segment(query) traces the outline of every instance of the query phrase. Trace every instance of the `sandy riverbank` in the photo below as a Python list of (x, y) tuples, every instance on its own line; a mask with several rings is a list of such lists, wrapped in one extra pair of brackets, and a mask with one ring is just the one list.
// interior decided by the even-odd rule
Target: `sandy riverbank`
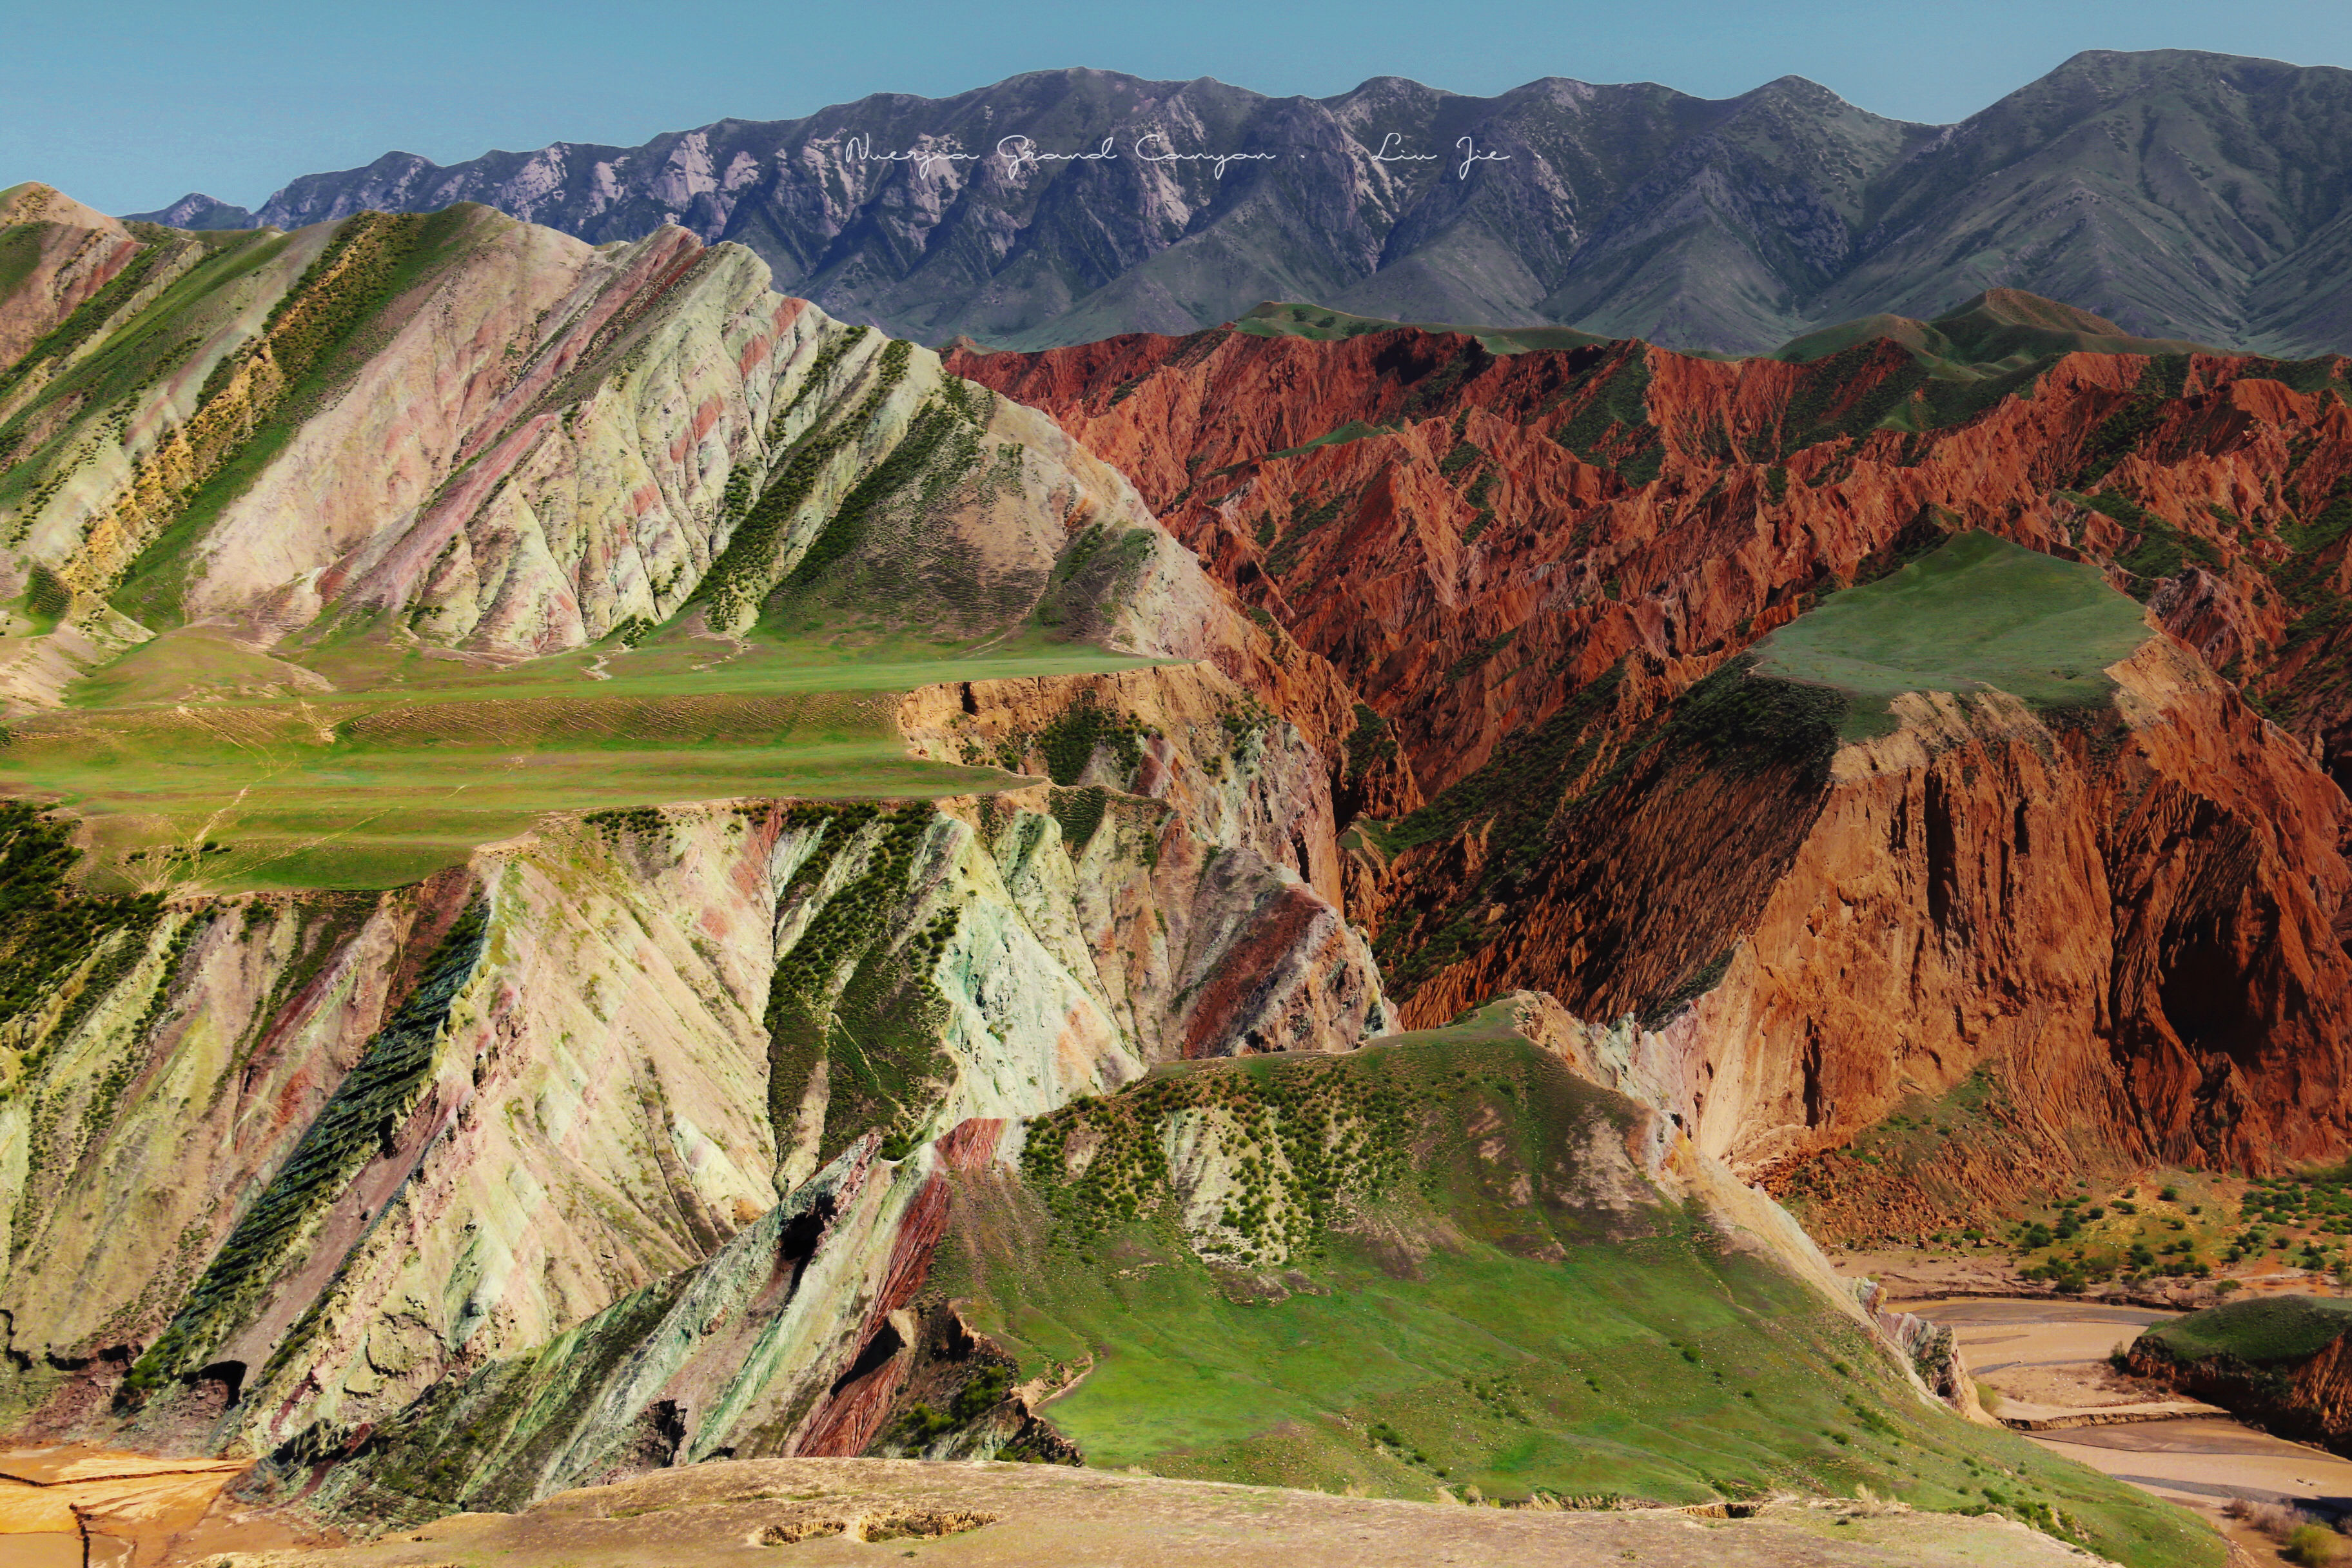
[(2063, 1298), (2025, 1300), (1965, 1299), (1900, 1302), (1898, 1307), (1953, 1329), (1965, 1363), (1980, 1389), (1992, 1391), (2000, 1417), (2020, 1426), (2073, 1415), (2118, 1421), (2026, 1433), (2047, 1448), (2204, 1514), (2260, 1564), (2281, 1561), (2260, 1538), (2223, 1518), (2221, 1506), (2232, 1497), (2282, 1502), (2352, 1519), (2352, 1459), (2254, 1430), (2228, 1415), (2116, 1373), (2105, 1360), (2110, 1349), (2176, 1313)]

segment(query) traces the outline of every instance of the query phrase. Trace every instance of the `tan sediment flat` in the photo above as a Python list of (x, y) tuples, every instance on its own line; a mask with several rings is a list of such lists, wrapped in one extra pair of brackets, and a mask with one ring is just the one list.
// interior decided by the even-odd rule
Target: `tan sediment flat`
[(83, 1542), (78, 1531), (72, 1533), (0, 1533), (0, 1568), (83, 1568)]
[(1906, 1302), (1903, 1308), (1951, 1329), (1972, 1378), (2001, 1396), (1996, 1415), (2022, 1430), (2041, 1430), (2120, 1419), (2153, 1419), (2218, 1413), (2214, 1407), (2141, 1384), (2109, 1367), (2106, 1357), (2118, 1343), (2127, 1343), (2146, 1327), (2176, 1315), (2139, 1307), (2064, 1299), (2011, 1300), (1966, 1298)]
[[(1901, 1308), (1951, 1328), (1974, 1377), (1998, 1379), (2001, 1371), (2054, 1364), (2103, 1364), (2112, 1348), (2133, 1340), (2147, 1325), (2169, 1320), (2174, 1314), (2139, 1308), (2071, 1300), (1960, 1299), (1905, 1303)], [(2119, 1387), (2113, 1397), (2095, 1401), (2102, 1404), (2144, 1404), (2145, 1396)], [(2069, 1405), (2089, 1402), (2067, 1400)]]
[(79, 1535), (80, 1526), (68, 1500), (54, 1490), (23, 1484), (0, 1484), (0, 1535), (67, 1531)]
[(1055, 1467), (886, 1460), (761, 1460), (707, 1464), (616, 1485), (561, 1494), (520, 1515), (461, 1515), (379, 1542), (327, 1551), (228, 1555), (232, 1568), (369, 1568), (494, 1562), (500, 1568), (719, 1567), (734, 1563), (827, 1568), (905, 1555), (957, 1568), (1093, 1564), (1129, 1568), (1432, 1568), (1506, 1563), (1531, 1568), (1936, 1568), (2095, 1562), (2062, 1543), (2000, 1519), (1785, 1504), (1747, 1520), (1700, 1519), (1672, 1512), (1547, 1512), (1437, 1504), (1118, 1475)]
[(2254, 1431), (2227, 1417), (2193, 1419), (2034, 1435), (2032, 1440), (2056, 1452), (2163, 1495), (2207, 1502), (2233, 1494), (2352, 1507), (2352, 1460)]
[[(163, 1458), (77, 1445), (0, 1451), (0, 1568), (32, 1568), (53, 1561), (94, 1568), (152, 1568), (171, 1559), (173, 1542), (207, 1521), (226, 1486), (249, 1467), (247, 1462), (196, 1458)], [(288, 1539), (283, 1531), (259, 1538), (266, 1542)], [(70, 1553), (58, 1557), (60, 1542), (70, 1543)]]
[(238, 1474), (249, 1466), (247, 1461), (160, 1458), (95, 1447), (88, 1445), (69, 1444), (46, 1447), (0, 1451), (0, 1477), (43, 1486), (63, 1483), (142, 1478), (164, 1475)]

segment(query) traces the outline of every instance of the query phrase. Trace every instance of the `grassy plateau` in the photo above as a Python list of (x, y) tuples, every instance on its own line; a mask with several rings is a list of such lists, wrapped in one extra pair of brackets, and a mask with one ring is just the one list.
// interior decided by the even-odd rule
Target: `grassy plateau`
[(910, 759), (890, 717), (899, 694), (929, 682), (1119, 668), (1143, 661), (1028, 637), (973, 650), (890, 636), (719, 638), (677, 634), (502, 667), (358, 637), (269, 657), (193, 627), (142, 647), (78, 686), (68, 709), (14, 720), (0, 748), (0, 793), (64, 805), (88, 824), (87, 881), (97, 889), (392, 888), (462, 861), (476, 847), (525, 831), (541, 815), (745, 796), (916, 799), (1001, 787), (1005, 773)]
[(2033, 552), (1991, 535), (1974, 531), (1956, 535), (1931, 553), (1878, 581), (1844, 590), (1759, 643), (1758, 674), (1843, 690), (1853, 699), (1854, 720), (1866, 727), (1902, 692), (2005, 691), (2038, 709), (2093, 708), (2105, 703), (2113, 683), (2103, 671), (2131, 654), (2150, 635), (2140, 606), (2108, 585), (2097, 569)]

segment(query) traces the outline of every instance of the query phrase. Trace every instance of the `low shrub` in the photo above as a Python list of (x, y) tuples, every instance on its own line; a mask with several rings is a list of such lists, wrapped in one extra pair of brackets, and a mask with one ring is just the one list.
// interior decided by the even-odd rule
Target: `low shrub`
[(2341, 1561), (2344, 1540), (2333, 1528), (2315, 1522), (2295, 1524), (2286, 1532), (2282, 1553), (2288, 1561), (2312, 1568), (2322, 1568)]

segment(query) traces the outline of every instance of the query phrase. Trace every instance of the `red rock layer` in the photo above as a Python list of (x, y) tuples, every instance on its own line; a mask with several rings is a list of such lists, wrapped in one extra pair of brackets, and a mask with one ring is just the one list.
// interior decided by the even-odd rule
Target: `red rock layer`
[[(1495, 358), (1471, 340), (1402, 330), (1333, 343), (1219, 331), (1179, 339), (1137, 335), (1035, 354), (954, 353), (949, 368), (1050, 412), (1090, 448), (1130, 475), (1150, 506), (1230, 584), (1332, 664), (1395, 730), (1423, 790), (1432, 794), (1483, 764), (1500, 738), (1550, 713), (1569, 692), (1627, 656), (1664, 690), (1677, 689), (1796, 613), (1801, 595), (1852, 579), (1907, 525), (1930, 515), (2064, 556), (2105, 561), (2146, 535), (2074, 500), (2070, 485), (2117, 491), (2212, 554), (2165, 586), (2152, 607), (2213, 664), (2284, 692), (2297, 673), (2340, 659), (2331, 626), (2287, 636), (2299, 610), (2272, 580), (2298, 560), (2297, 542), (2352, 477), (2352, 413), (2332, 388), (2294, 392), (2271, 362), (2242, 356), (2192, 356), (2177, 396), (2142, 393), (2147, 359), (2076, 353), (2055, 362), (2030, 389), (1948, 429), (1821, 434), (1900, 382), (1909, 359), (1894, 342), (1809, 365), (1696, 359), (1637, 344)], [(1618, 375), (1647, 369), (1641, 396), (1661, 470), (1644, 484), (1560, 444)], [(2293, 729), (2345, 742), (2352, 701), (2336, 689), (2294, 694)], [(2352, 591), (2346, 541), (2337, 538), (2301, 556), (2332, 595)], [(1623, 422), (1586, 448), (1604, 460), (1626, 452), (1647, 432)], [(2101, 472), (2101, 443), (2146, 403), (2126, 452)], [(1353, 426), (1390, 429), (1309, 447)]]
[[(2284, 367), (2250, 357), (2070, 355), (1971, 413), (1931, 408), (1902, 349), (1884, 342), (1808, 365), (1692, 359), (1633, 344), (1496, 359), (1469, 340), (1397, 331), (1328, 344), (1218, 331), (1182, 339), (1136, 337), (1032, 354), (957, 354), (951, 368), (1046, 410), (1111, 463), (1247, 604), (1333, 665), (1381, 721), (1358, 730), (1341, 803), (1385, 818), (1471, 780), (1433, 831), (1368, 839), (1346, 870), (1349, 913), (1371, 926), (1407, 1024), (1426, 1026), (1513, 986), (1546, 987), (1588, 1020), (1649, 1016), (1626, 1037), (1678, 1090), (1704, 1144), (1782, 1182), (1914, 1096), (1938, 1097), (1989, 1067), (2015, 1099), (2023, 1142), (2048, 1168), (2152, 1159), (2267, 1168), (2341, 1152), (2352, 1135), (2352, 876), (2342, 855), (2352, 808), (2308, 753), (2352, 755), (2352, 416), (2339, 390), (2346, 362)], [(2011, 705), (1916, 705), (1904, 736), (1841, 752), (1830, 772), (1723, 769), (1654, 740), (1659, 710), (1825, 591), (1887, 568), (1896, 550), (1965, 526), (2103, 567), (2168, 630), (2132, 661), (2107, 728), (2053, 731)], [(1389, 781), (1363, 767), (1386, 743), (1399, 753)], [(1531, 825), (1510, 803), (1543, 788)], [(1891, 412), (1933, 429), (1874, 428)]]
[(799, 1457), (856, 1457), (867, 1449), (891, 1411), (912, 1350), (908, 1338), (893, 1322), (923, 1287), (949, 1218), (950, 1201), (947, 1179), (934, 1175), (919, 1190), (896, 1230), (881, 1288), (867, 1310), (850, 1365), (812, 1415), (792, 1451)]

